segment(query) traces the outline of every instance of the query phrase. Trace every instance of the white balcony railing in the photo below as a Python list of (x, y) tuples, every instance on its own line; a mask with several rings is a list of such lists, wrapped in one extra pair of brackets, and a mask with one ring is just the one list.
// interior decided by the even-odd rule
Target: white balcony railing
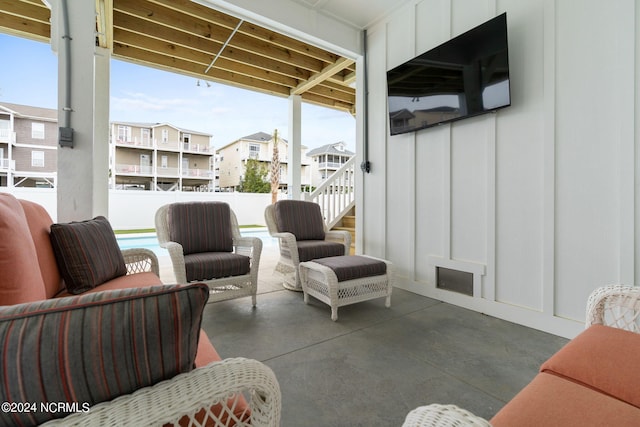
[(327, 225), (330, 230), (355, 204), (355, 155), (339, 169), (325, 180), (326, 181), (311, 193), (304, 193), (304, 200), (312, 201), (319, 204)]
[(159, 167), (156, 172), (158, 176), (169, 177), (178, 177), (180, 173), (179, 168), (175, 167)]
[(16, 133), (9, 129), (0, 129), (0, 142), (14, 144), (16, 141)]
[(117, 145), (139, 148), (153, 148), (153, 142), (149, 139), (143, 139), (135, 137), (131, 140), (117, 139), (116, 141)]
[(198, 153), (211, 153), (211, 148), (208, 146), (200, 144), (188, 143), (183, 143), (183, 151), (187, 152)]
[(3, 158), (1, 159), (0, 160), (0, 170), (6, 171), (11, 170), (15, 170), (15, 160), (12, 160), (7, 158)]
[(153, 175), (152, 166), (131, 165), (123, 164), (117, 164), (115, 169), (117, 174), (126, 175), (135, 175), (148, 176)]
[(213, 171), (206, 169), (184, 169), (182, 172), (182, 176), (185, 177), (200, 178), (205, 179), (209, 179), (213, 177)]

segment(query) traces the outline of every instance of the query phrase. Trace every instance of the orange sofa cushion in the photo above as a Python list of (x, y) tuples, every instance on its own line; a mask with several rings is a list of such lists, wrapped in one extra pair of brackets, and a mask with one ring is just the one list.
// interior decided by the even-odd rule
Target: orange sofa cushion
[(640, 369), (638, 369), (637, 361), (640, 354), (640, 334), (601, 325), (594, 325), (584, 331), (565, 346), (541, 366), (541, 371), (567, 379), (600, 392), (617, 398), (640, 409)]
[(540, 373), (504, 407), (490, 420), (491, 424), (495, 427), (536, 427), (599, 426), (629, 427), (640, 425), (640, 410), (631, 405), (578, 384), (547, 373)]
[[(121, 276), (106, 282), (94, 288), (83, 293), (83, 295), (89, 293), (114, 290), (122, 289), (137, 288), (158, 285), (162, 285), (160, 278), (151, 272), (145, 272), (122, 276)], [(74, 295), (70, 293), (65, 289), (55, 296), (58, 297), (64, 297), (71, 296)]]
[(36, 249), (33, 241), (30, 237), (30, 230), (21, 203), (13, 196), (6, 193), (0, 193), (0, 269), (2, 273), (0, 279), (0, 305), (11, 305), (46, 299), (45, 287), (39, 267)]
[(49, 235), (51, 226), (53, 222), (47, 211), (40, 205), (31, 201), (19, 200), (24, 212), (36, 250), (39, 265), (43, 281), (45, 286), (46, 298), (50, 298), (56, 295), (64, 288), (64, 284), (56, 263), (56, 259), (51, 244)]

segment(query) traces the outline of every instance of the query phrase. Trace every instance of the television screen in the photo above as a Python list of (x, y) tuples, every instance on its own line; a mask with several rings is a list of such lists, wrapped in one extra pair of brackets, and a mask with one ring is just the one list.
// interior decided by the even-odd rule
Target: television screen
[(391, 135), (409, 132), (493, 111), (510, 105), (510, 92), (506, 13), (502, 14), (387, 72), (388, 106)]

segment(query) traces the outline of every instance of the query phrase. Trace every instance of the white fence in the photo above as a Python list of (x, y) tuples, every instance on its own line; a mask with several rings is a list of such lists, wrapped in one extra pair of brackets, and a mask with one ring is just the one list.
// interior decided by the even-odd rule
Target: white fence
[[(264, 216), (264, 210), (271, 202), (271, 194), (238, 193), (190, 192), (165, 192), (143, 191), (109, 190), (109, 220), (115, 230), (155, 228), (154, 215), (158, 208), (164, 204), (185, 201), (200, 201), (211, 200), (227, 202), (236, 214), (239, 225), (265, 225)], [(33, 201), (42, 205), (48, 211), (55, 223), (57, 219), (57, 197), (55, 189), (14, 188), (7, 191), (19, 198)]]

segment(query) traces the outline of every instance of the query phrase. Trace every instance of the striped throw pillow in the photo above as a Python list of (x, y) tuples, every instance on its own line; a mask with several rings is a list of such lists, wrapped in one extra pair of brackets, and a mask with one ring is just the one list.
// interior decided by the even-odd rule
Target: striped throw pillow
[(108, 220), (101, 215), (91, 220), (51, 225), (50, 236), (51, 242), (58, 266), (68, 292), (72, 294), (80, 294), (110, 280), (127, 274), (125, 262), (112, 228)]
[[(202, 312), (209, 295), (209, 289), (205, 284), (189, 285), (167, 285), (102, 292), (17, 305), (0, 307), (0, 401), (34, 405), (29, 412), (25, 406), (15, 407), (22, 410), (0, 412), (0, 426), (33, 425), (68, 415), (69, 411), (85, 410), (90, 406), (156, 383), (193, 369), (200, 331)], [(41, 410), (51, 404), (52, 410)]]

